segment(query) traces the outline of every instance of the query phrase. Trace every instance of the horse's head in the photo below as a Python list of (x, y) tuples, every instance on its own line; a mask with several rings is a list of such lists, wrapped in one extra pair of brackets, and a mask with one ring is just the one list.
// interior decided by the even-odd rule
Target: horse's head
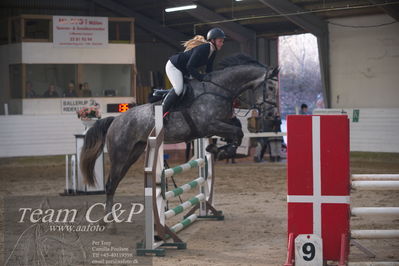
[(218, 71), (213, 76), (212, 81), (222, 85), (230, 91), (231, 91), (233, 97), (236, 97), (244, 91), (251, 89), (255, 89), (258, 87), (274, 74), (268, 67), (262, 64), (250, 57), (242, 54), (238, 54), (230, 57), (225, 58), (220, 64), (222, 69)]
[(277, 68), (273, 68), (269, 67), (267, 73), (266, 80), (259, 85), (255, 90), (253, 96), (255, 96), (246, 103), (249, 104), (253, 107), (257, 109), (261, 115), (265, 117), (268, 116), (272, 116), (278, 112), (277, 103), (278, 99), (278, 95), (277, 91), (278, 87), (278, 81), (277, 77), (279, 69)]

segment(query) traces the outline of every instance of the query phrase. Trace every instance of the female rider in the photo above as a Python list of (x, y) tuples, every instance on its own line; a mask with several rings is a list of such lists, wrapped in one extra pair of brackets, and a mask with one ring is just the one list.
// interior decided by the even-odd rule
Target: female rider
[(200, 81), (204, 80), (205, 75), (198, 72), (198, 67), (206, 66), (206, 73), (212, 72), (213, 64), (217, 51), (221, 49), (224, 43), (225, 35), (223, 31), (219, 28), (213, 28), (207, 32), (207, 39), (200, 35), (197, 35), (193, 38), (185, 42), (184, 43), (185, 51), (171, 56), (166, 65), (166, 73), (173, 87), (163, 101), (163, 112), (165, 117), (183, 91), (184, 80), (184, 76), (191, 76)]

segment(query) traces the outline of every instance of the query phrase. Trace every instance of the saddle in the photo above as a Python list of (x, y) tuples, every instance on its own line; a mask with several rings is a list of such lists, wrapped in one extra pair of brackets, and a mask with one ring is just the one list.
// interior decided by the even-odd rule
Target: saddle
[[(193, 139), (200, 137), (198, 129), (188, 112), (187, 109), (191, 106), (195, 99), (194, 95), (194, 91), (190, 83), (185, 81), (182, 93), (178, 99), (177, 103), (172, 107), (171, 106), (170, 112), (181, 112), (185, 120), (190, 128), (190, 135)], [(161, 89), (156, 89), (153, 94), (151, 98), (151, 103), (158, 102), (162, 100), (168, 94), (169, 90)], [(168, 121), (167, 119), (163, 122), (167, 123)]]
[[(186, 108), (191, 105), (194, 99), (194, 92), (192, 87), (190, 83), (185, 81), (182, 94), (180, 95), (178, 100), (176, 104), (171, 109), (172, 113), (174, 111), (180, 111)], [(166, 96), (168, 94), (169, 90), (164, 89), (160, 88), (162, 89), (155, 89), (150, 100), (150, 103), (154, 103), (163, 100)]]

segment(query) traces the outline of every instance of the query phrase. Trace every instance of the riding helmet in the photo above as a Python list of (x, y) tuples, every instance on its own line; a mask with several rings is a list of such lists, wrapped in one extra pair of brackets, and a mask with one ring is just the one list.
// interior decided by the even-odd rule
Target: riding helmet
[(208, 31), (207, 35), (207, 39), (208, 41), (214, 39), (218, 38), (222, 38), (222, 39), (226, 38), (225, 34), (223, 30), (219, 28), (212, 28), (212, 29)]

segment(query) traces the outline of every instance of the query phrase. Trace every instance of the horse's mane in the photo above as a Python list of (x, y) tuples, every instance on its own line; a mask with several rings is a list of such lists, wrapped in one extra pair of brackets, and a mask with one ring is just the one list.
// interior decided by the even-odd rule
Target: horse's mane
[(253, 58), (244, 54), (236, 54), (231, 56), (230, 56), (223, 59), (219, 64), (222, 70), (223, 69), (229, 67), (231, 67), (241, 65), (255, 65), (266, 68), (266, 66), (262, 64)]

